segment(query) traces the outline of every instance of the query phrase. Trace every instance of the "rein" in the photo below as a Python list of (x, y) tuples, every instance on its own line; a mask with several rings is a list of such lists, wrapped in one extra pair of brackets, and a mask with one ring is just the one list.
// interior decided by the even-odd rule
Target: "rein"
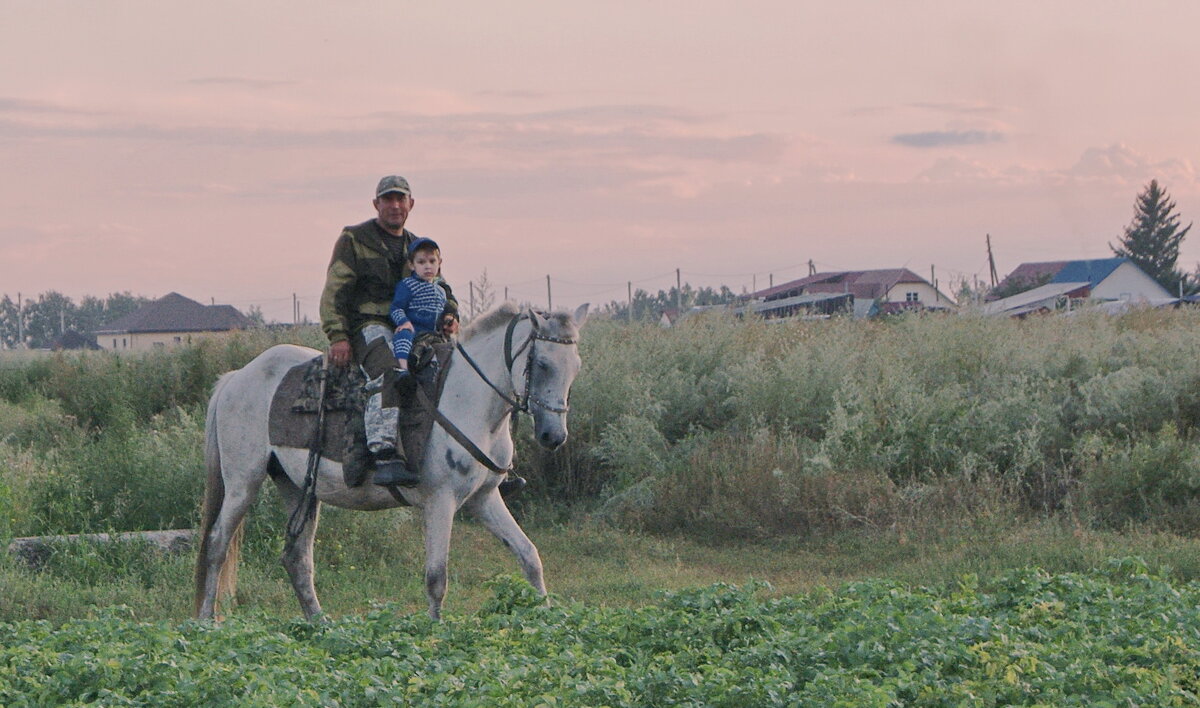
[(330, 377), (330, 358), (325, 355), (318, 377), (320, 382), (316, 424), (309, 450), (305, 480), (301, 490), (302, 500), (293, 510), (286, 528), (286, 548), (290, 550), (299, 536), (303, 533), (305, 527), (316, 515), (316, 483), (321, 453), (324, 445), (324, 422), (328, 381)]
[[(506, 367), (512, 384), (513, 367), (517, 358), (528, 346), (529, 350), (524, 371), (525, 389), (522, 395), (518, 396), (515, 384), (511, 395), (506, 393), (489, 378), (475, 360), (470, 356), (458, 341), (455, 345), (456, 349), (476, 373), (510, 408), (508, 415), (513, 416), (514, 425), (517, 413), (521, 412), (532, 415), (531, 404), (544, 410), (564, 414), (569, 411), (569, 406), (557, 407), (542, 400), (532, 392), (531, 375), (534, 350), (537, 341), (567, 345), (578, 344), (576, 339), (553, 337), (541, 333), (536, 320), (528, 312), (513, 316), (506, 329), (504, 350)], [(422, 392), (422, 399), (443, 429), (470, 453), (473, 458), (495, 473), (507, 473), (513, 467), (502, 468), (494, 462), (447, 418), (435, 406)], [(532, 327), (531, 333), (514, 353), (512, 348), (513, 336), (516, 326), (522, 319), (528, 319)]]

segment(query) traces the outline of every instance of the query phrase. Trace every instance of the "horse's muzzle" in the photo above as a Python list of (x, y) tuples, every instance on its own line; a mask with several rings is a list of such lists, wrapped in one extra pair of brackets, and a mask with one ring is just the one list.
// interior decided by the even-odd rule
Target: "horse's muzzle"
[(554, 421), (554, 424), (535, 425), (535, 438), (539, 445), (548, 450), (552, 451), (558, 448), (564, 443), (567, 438), (567, 431), (564, 425), (558, 424), (558, 421)]

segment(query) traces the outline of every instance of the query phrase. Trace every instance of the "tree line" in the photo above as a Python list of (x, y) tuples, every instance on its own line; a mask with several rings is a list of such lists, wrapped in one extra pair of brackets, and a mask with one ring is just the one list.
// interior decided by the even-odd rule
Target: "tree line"
[(658, 320), (665, 311), (685, 312), (693, 307), (730, 304), (746, 297), (733, 292), (728, 286), (723, 285), (715, 289), (707, 286), (696, 289), (686, 282), (679, 286), (664, 290), (660, 289), (654, 294), (642, 289), (634, 290), (630, 299), (626, 302), (612, 301), (600, 309), (612, 318), (639, 321)]
[(32, 298), (20, 298), (16, 301), (6, 293), (0, 300), (0, 343), (5, 348), (13, 348), (22, 343), (28, 348), (51, 348), (70, 332), (90, 339), (94, 331), (136, 310), (152, 300), (148, 298), (128, 292), (110, 294), (106, 297), (84, 296), (77, 305), (70, 297), (56, 291), (49, 291)]

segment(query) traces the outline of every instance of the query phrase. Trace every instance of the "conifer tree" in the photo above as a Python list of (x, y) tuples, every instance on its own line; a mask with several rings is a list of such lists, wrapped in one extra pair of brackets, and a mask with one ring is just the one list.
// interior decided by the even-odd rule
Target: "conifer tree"
[(1116, 245), (1109, 244), (1115, 255), (1128, 258), (1173, 294), (1179, 290), (1181, 283), (1186, 284), (1187, 276), (1177, 269), (1176, 264), (1179, 254), (1180, 245), (1192, 225), (1179, 229), (1180, 217), (1175, 211), (1176, 204), (1156, 180), (1152, 180), (1149, 184), (1136, 198), (1134, 216)]

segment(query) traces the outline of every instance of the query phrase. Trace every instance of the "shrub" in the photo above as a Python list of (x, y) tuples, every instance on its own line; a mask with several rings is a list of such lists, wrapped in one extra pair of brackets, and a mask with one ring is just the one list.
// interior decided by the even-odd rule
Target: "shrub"
[(1098, 525), (1117, 529), (1137, 524), (1184, 533), (1200, 533), (1200, 450), (1194, 441), (1181, 436), (1174, 425), (1168, 424), (1161, 427), (1153, 436), (1130, 443), (1093, 434), (1080, 441), (1078, 463), (1083, 470), (1079, 485), (1079, 496), (1081, 509)]
[(60, 403), (56, 400), (46, 398), (38, 394), (32, 394), (19, 405), (0, 399), (0, 443), (22, 448), (31, 446), (41, 449), (48, 449), (58, 444), (68, 444), (66, 438), (73, 437), (76, 430), (73, 418), (65, 414)]
[(137, 430), (116, 429), (104, 431), (90, 444), (53, 451), (46, 459), (47, 470), (33, 490), (29, 515), (32, 521), (31, 533), (38, 534), (166, 529), (190, 526), (195, 520), (197, 500), (201, 497), (203, 482), (203, 419), (201, 413), (176, 409), (173, 414), (154, 418), (149, 429)]
[(885, 475), (864, 471), (833, 471), (811, 456), (813, 445), (802, 438), (777, 436), (764, 431), (752, 436), (731, 436), (719, 433), (692, 437), (665, 460), (665, 472), (647, 477), (645, 494), (617, 496), (611, 514), (653, 532), (684, 530), (712, 539), (757, 538), (791, 534), (826, 534), (850, 528), (887, 527), (895, 520), (898, 499), (896, 487)]

